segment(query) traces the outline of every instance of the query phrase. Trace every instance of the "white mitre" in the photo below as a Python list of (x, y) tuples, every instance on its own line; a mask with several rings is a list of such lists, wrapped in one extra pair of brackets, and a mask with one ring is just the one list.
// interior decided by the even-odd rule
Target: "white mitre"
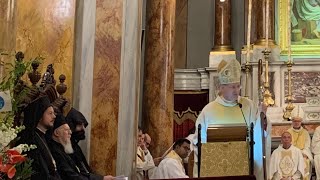
[(220, 84), (225, 84), (240, 83), (241, 69), (240, 63), (235, 59), (230, 59), (228, 60), (223, 60), (219, 63), (218, 68), (218, 73)]

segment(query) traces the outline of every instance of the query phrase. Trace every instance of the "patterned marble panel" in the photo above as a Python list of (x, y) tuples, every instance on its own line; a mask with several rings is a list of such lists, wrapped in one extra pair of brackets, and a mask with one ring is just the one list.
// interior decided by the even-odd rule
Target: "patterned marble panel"
[[(292, 72), (292, 87), (294, 103), (306, 103), (306, 97), (311, 96), (319, 96), (320, 92), (320, 72)], [(284, 86), (285, 94), (287, 94), (288, 81), (287, 72), (285, 72), (285, 79)]]
[(21, 51), (25, 53), (25, 59), (28, 60), (39, 55), (46, 58), (39, 69), (44, 74), (47, 65), (53, 63), (55, 70), (55, 78), (59, 83), (58, 78), (60, 74), (65, 74), (67, 78), (65, 83), (69, 87), (66, 93), (67, 98), (71, 98), (72, 84), (72, 72), (73, 54), (74, 32), (75, 2), (75, 0), (19, 0), (17, 4), (17, 23), (16, 46), (16, 51)]
[(94, 63), (92, 109), (91, 146), (90, 162), (92, 167), (100, 174), (111, 174), (115, 175), (116, 166), (117, 138), (119, 95), (120, 71), (121, 50), (122, 18), (122, 0), (96, 0), (96, 22), (95, 45), (95, 58)]

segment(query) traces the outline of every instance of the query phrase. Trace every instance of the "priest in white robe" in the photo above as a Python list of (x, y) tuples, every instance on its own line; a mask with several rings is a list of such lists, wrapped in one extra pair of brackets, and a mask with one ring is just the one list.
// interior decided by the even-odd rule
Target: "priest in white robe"
[(157, 179), (163, 179), (182, 178), (190, 178), (186, 175), (185, 170), (183, 164), (183, 159), (187, 157), (190, 151), (190, 141), (186, 139), (178, 139), (173, 146), (173, 150), (170, 151), (160, 163), (156, 170), (156, 172), (154, 178)]
[[(258, 180), (264, 180), (262, 141), (262, 133), (267, 134), (266, 132), (262, 132), (261, 127), (260, 112), (262, 112), (265, 116), (267, 108), (265, 105), (261, 105), (259, 111), (257, 106), (249, 99), (240, 96), (241, 84), (240, 86), (241, 66), (237, 60), (233, 59), (234, 60), (222, 60), (218, 66), (218, 72), (220, 85), (219, 88), (219, 93), (216, 99), (205, 106), (198, 117), (196, 124), (196, 131), (193, 142), (194, 148), (194, 161), (195, 161), (193, 173), (194, 177), (198, 177), (197, 169), (198, 165), (198, 154), (197, 150), (198, 136), (198, 125), (201, 124), (201, 143), (207, 143), (207, 129), (210, 124), (234, 124), (245, 123), (249, 129), (251, 123), (255, 123), (254, 134), (255, 141), (254, 148), (254, 174)], [(266, 138), (270, 141), (266, 142), (266, 147), (271, 147), (271, 142), (270, 138)], [(267, 157), (270, 157), (270, 151), (267, 150)], [(270, 132), (269, 128), (268, 132)]]
[[(154, 163), (153, 158), (150, 153), (148, 149), (147, 150), (146, 140), (149, 141), (149, 139), (144, 137), (147, 135), (150, 139), (150, 141), (149, 145), (151, 143), (151, 139), (149, 135), (147, 134), (143, 134), (141, 130), (139, 130), (138, 135), (138, 141), (137, 145), (138, 145), (137, 149), (136, 166), (136, 178), (139, 180), (143, 180), (151, 176), (152, 178), (155, 167), (156, 168)], [(150, 173), (149, 171), (150, 169)]]
[(311, 148), (314, 155), (314, 163), (317, 179), (318, 180), (320, 180), (320, 126), (318, 127), (317, 127), (313, 135), (312, 140)]
[(290, 133), (286, 131), (282, 134), (281, 139), (282, 144), (280, 144), (278, 148), (272, 153), (270, 161), (269, 175), (270, 179), (275, 180), (299, 180), (303, 178), (304, 178), (305, 171), (304, 173), (305, 165), (303, 157), (303, 156), (300, 149), (297, 148), (291, 144), (292, 138)]
[(303, 118), (299, 117), (299, 112), (298, 115), (292, 118), (292, 127), (288, 129), (288, 132), (291, 134), (292, 138), (292, 145), (293, 145), (299, 149), (300, 149), (304, 158), (305, 164), (305, 179), (308, 180), (310, 179), (312, 170), (313, 158), (311, 151), (311, 139), (309, 133), (306, 129), (302, 127), (302, 119)]

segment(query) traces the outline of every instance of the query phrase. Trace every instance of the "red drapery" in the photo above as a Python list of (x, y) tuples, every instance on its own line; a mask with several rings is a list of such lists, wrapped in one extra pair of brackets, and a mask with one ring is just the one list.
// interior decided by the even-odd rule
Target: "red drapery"
[(189, 131), (193, 129), (195, 126), (195, 124), (193, 120), (189, 119), (187, 120), (186, 120), (180, 125), (178, 125), (175, 121), (174, 124), (174, 141), (176, 141), (178, 139), (187, 137), (189, 135)]
[[(176, 91), (174, 95), (174, 102), (175, 118), (176, 118), (174, 122), (174, 141), (175, 141), (180, 138), (184, 138), (188, 136), (191, 129), (192, 130), (195, 126), (195, 122), (197, 118), (197, 116), (208, 102), (209, 98), (208, 91)], [(184, 117), (188, 115), (188, 118)], [(184, 113), (184, 112), (189, 112), (185, 114)], [(180, 116), (176, 115), (179, 114)]]

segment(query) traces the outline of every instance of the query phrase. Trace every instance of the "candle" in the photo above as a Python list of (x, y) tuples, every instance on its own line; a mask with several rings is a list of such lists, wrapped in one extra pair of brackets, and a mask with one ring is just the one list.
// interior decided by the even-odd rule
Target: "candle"
[(266, 39), (266, 50), (269, 46), (269, 43), (268, 45), (269, 41), (269, 0), (266, 0), (266, 23), (265, 28), (266, 36), (265, 41)]
[(247, 65), (250, 61), (250, 45), (251, 29), (251, 20), (252, 4), (252, 0), (249, 0), (248, 14), (247, 29), (247, 54), (246, 63)]
[(288, 42), (288, 62), (291, 62), (291, 0), (288, 0), (288, 36), (287, 34)]

